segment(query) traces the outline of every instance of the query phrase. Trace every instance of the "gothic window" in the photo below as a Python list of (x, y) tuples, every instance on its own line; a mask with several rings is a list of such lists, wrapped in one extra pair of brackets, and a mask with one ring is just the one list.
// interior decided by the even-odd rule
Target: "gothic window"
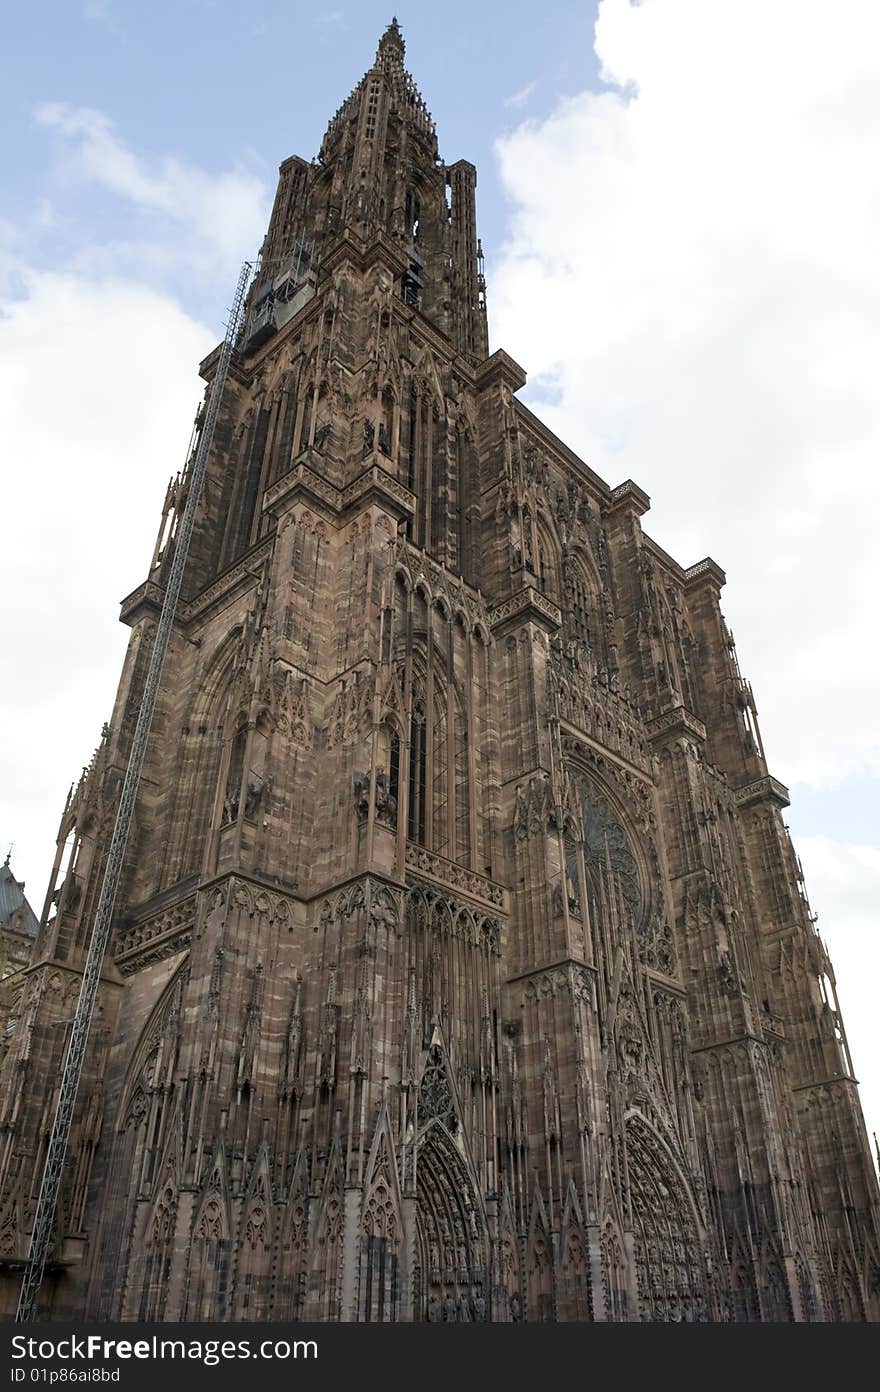
[(432, 431), (431, 470), (431, 527), (430, 544), (435, 554), (444, 560), (447, 528), (448, 486), (448, 462), (445, 413), (435, 399), (432, 405), (428, 423)]
[(236, 1312), (238, 1318), (264, 1322), (269, 1316), (269, 1294), (271, 1267), (271, 1217), (269, 1196), (265, 1176), (261, 1174), (254, 1194), (244, 1212), (236, 1286)]
[[(473, 850), (472, 844), (471, 807), (473, 794), (471, 774), (470, 741), (467, 706), (456, 691), (450, 693), (449, 710), (453, 723), (455, 773), (455, 859), (471, 867)], [(468, 636), (460, 616), (457, 616), (452, 628), (453, 663), (457, 672), (467, 671)]]
[(850, 1323), (863, 1321), (864, 1315), (855, 1277), (850, 1271), (842, 1271), (838, 1273), (837, 1292), (838, 1317), (840, 1321)]
[[(540, 523), (537, 528), (537, 556), (532, 566), (538, 582), (539, 590), (558, 605), (560, 599), (557, 549), (547, 528)], [(524, 541), (528, 540), (525, 535), (530, 529), (531, 519), (524, 516), (523, 525)], [(527, 563), (529, 563), (529, 548), (527, 544), (526, 551)]]
[(448, 707), (435, 695), (433, 714), (432, 751), (432, 771), (433, 777), (431, 819), (431, 847), (441, 854), (448, 855), (450, 850), (448, 759), (448, 725), (450, 714)]
[(560, 1273), (560, 1297), (563, 1308), (560, 1313), (567, 1320), (585, 1322), (592, 1319), (590, 1292), (588, 1252), (584, 1235), (580, 1230), (572, 1229), (565, 1235)]
[(373, 1185), (365, 1210), (363, 1226), (364, 1232), (361, 1273), (362, 1287), (362, 1315), (365, 1322), (394, 1322), (397, 1318), (398, 1292), (398, 1253), (400, 1234), (393, 1194), (388, 1179), (381, 1175)]
[(262, 468), (267, 439), (270, 416), (270, 410), (262, 406), (258, 413), (252, 436), (251, 448), (243, 496), (239, 506), (241, 514), (237, 542), (233, 549), (230, 559), (239, 551), (246, 548), (254, 539), (253, 535), (255, 514), (257, 510), (258, 492), (262, 476)]
[(394, 397), (390, 387), (386, 387), (382, 394), (381, 405), (382, 409), (377, 441), (380, 452), (387, 457), (391, 457), (392, 451), (394, 420)]
[(807, 1265), (802, 1256), (798, 1255), (796, 1259), (796, 1266), (802, 1318), (806, 1321), (813, 1322), (818, 1319), (814, 1285)]
[(414, 692), (410, 725), (410, 759), (408, 801), (408, 835), (410, 840), (424, 844), (426, 831), (427, 767), (427, 724), (424, 697)]
[(576, 561), (570, 564), (566, 598), (566, 625), (572, 638), (587, 644), (595, 651), (598, 635), (595, 630), (595, 608), (594, 591), (582, 566)]
[(144, 1275), (139, 1316), (141, 1322), (162, 1320), (173, 1248), (173, 1240), (176, 1223), (176, 1191), (169, 1172), (161, 1186), (157, 1201), (147, 1229)]
[(640, 1318), (646, 1321), (673, 1322), (696, 1322), (706, 1318), (698, 1237), (687, 1197), (657, 1136), (635, 1117), (627, 1127), (627, 1145), (636, 1263), (636, 1276)]
[(298, 452), (302, 451), (309, 445), (311, 437), (311, 429), (314, 393), (314, 385), (309, 383), (303, 395), (303, 402), (302, 419), (299, 440)]
[(790, 1322), (792, 1318), (787, 1282), (779, 1262), (774, 1256), (766, 1262), (762, 1294), (765, 1321), (774, 1322)]
[(284, 1247), (283, 1276), (279, 1282), (279, 1294), (276, 1298), (275, 1317), (284, 1320), (300, 1320), (303, 1316), (305, 1291), (304, 1286), (305, 1265), (308, 1249), (308, 1222), (307, 1197), (300, 1186), (295, 1186), (289, 1201), (289, 1210), (287, 1218), (287, 1235)]
[(418, 543), (420, 535), (420, 516), (421, 510), (418, 500), (418, 495), (421, 486), (419, 472), (419, 442), (420, 429), (419, 418), (421, 399), (414, 382), (411, 387), (408, 412), (406, 418), (406, 487), (417, 496), (416, 516), (406, 519), (406, 535), (412, 540)]
[(619, 1233), (610, 1219), (605, 1224), (601, 1240), (601, 1251), (606, 1313), (606, 1318), (610, 1321), (626, 1321), (628, 1306), (628, 1295), (626, 1279), (626, 1270)]
[(281, 477), (289, 471), (292, 461), (293, 438), (296, 420), (298, 404), (294, 380), (291, 376), (287, 387), (283, 418), (279, 436), (274, 469), (274, 477)]
[(236, 730), (232, 740), (227, 778), (222, 821), (224, 825), (235, 821), (238, 817), (245, 756), (248, 734), (247, 723), (241, 723)]
[(553, 1277), (550, 1247), (544, 1232), (536, 1225), (531, 1238), (527, 1259), (527, 1317), (530, 1322), (552, 1322), (554, 1318), (553, 1303)]
[(219, 1194), (213, 1192), (205, 1200), (197, 1221), (190, 1249), (189, 1290), (187, 1305), (187, 1319), (199, 1321), (222, 1319), (225, 1313), (225, 1305), (228, 1251), (229, 1247), (224, 1208)]
[(339, 1319), (339, 1291), (342, 1217), (340, 1200), (337, 1192), (333, 1191), (327, 1196), (321, 1221), (314, 1263), (312, 1291), (310, 1298), (311, 1309), (307, 1314), (308, 1318), (334, 1322)]
[(734, 1322), (756, 1322), (760, 1320), (760, 1313), (751, 1263), (746, 1258), (742, 1257), (733, 1263), (731, 1275), (732, 1311)]
[(407, 190), (405, 202), (405, 221), (408, 234), (414, 243), (418, 243), (420, 220), (420, 205), (418, 197), (413, 190)]

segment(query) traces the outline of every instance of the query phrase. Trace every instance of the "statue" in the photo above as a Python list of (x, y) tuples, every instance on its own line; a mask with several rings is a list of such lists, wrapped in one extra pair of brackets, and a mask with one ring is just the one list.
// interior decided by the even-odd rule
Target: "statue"
[(253, 821), (259, 807), (264, 789), (264, 782), (257, 774), (248, 781), (245, 802), (245, 818)]

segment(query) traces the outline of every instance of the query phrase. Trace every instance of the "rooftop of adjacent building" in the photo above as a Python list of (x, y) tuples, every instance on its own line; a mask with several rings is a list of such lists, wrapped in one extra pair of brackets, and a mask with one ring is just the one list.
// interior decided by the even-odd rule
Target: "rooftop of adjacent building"
[(0, 927), (17, 929), (35, 937), (38, 930), (38, 921), (24, 893), (25, 883), (15, 878), (10, 865), (11, 853), (10, 849), (0, 870)]

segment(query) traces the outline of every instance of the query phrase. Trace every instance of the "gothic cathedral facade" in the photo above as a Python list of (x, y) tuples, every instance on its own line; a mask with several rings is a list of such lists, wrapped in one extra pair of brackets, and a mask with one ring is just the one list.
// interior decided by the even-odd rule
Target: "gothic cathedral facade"
[[(77, 1109), (43, 1306), (50, 1318), (374, 1321), (796, 1321), (877, 1319), (880, 1312), (879, 1196), (827, 954), (815, 928), (781, 813), (787, 792), (766, 766), (752, 698), (718, 604), (724, 573), (710, 558), (684, 569), (641, 530), (649, 499), (631, 480), (611, 489), (515, 397), (526, 375), (501, 349), (489, 356), (473, 165), (442, 163), (431, 117), (405, 67), (396, 21), (382, 37), (374, 64), (331, 121), (316, 161), (286, 160), (226, 390), (156, 712)], [(81, 966), (187, 482), (187, 472), (170, 486), (148, 578), (121, 606), (132, 633), (111, 722), (62, 815), (54, 873), (30, 965), (19, 972), (0, 1098), (0, 1267), (5, 1311), (14, 1309)]]

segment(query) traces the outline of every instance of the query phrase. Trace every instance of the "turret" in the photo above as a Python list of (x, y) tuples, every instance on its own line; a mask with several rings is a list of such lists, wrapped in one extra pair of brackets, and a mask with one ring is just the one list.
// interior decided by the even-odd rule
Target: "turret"
[(434, 121), (410, 74), (404, 68), (405, 45), (396, 18), (382, 35), (373, 65), (330, 120), (317, 158), (310, 164), (294, 156), (281, 164), (278, 188), (251, 305), (251, 331), (266, 336), (275, 326), (270, 302), (275, 302), (274, 319), (286, 323), (287, 307), (338, 237), (347, 235), (367, 244), (384, 237), (406, 256), (406, 264), (398, 277), (398, 293), (407, 304), (427, 316), (470, 360), (481, 361), (487, 354), (484, 275), (475, 221), (476, 170), (464, 160), (447, 167), (440, 158)]

